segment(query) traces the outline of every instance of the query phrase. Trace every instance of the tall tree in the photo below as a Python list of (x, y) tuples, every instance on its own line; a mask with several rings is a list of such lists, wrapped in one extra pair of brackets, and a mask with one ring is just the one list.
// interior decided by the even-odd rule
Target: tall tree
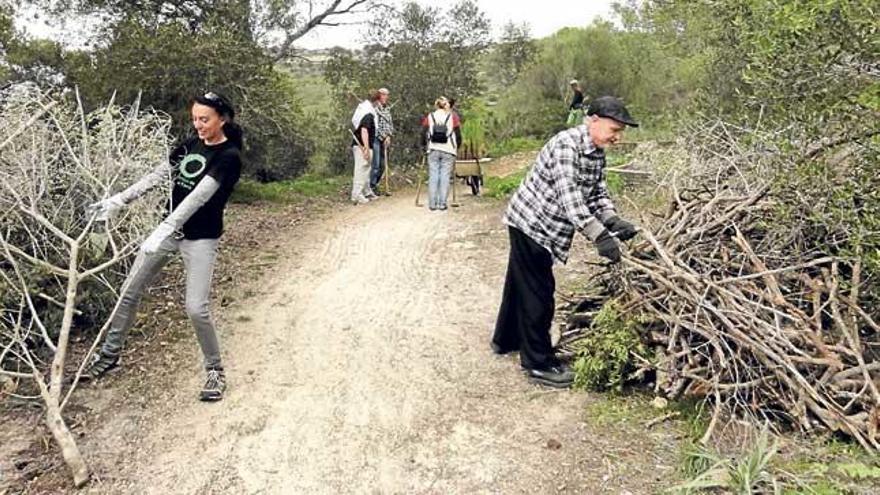
[(30, 39), (16, 29), (14, 20), (16, 15), (15, 5), (0, 0), (0, 85), (16, 82), (27, 81), (34, 82), (44, 86), (55, 86), (63, 83), (65, 68), (70, 54), (65, 53), (59, 43), (50, 40), (40, 39)]
[(495, 48), (494, 58), (499, 80), (505, 85), (511, 85), (523, 70), (534, 58), (537, 53), (537, 43), (531, 38), (530, 28), (527, 23), (516, 24), (511, 21), (504, 25), (500, 39)]

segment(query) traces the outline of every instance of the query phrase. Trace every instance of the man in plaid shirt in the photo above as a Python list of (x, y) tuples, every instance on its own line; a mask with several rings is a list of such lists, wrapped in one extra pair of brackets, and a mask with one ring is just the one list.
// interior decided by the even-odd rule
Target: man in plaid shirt
[(385, 88), (380, 88), (377, 94), (377, 103), (375, 107), (377, 129), (375, 138), (372, 145), (373, 155), (371, 166), (370, 181), (371, 190), (378, 195), (378, 187), (384, 172), (386, 155), (384, 154), (390, 145), (391, 137), (394, 132), (393, 121), (391, 115), (390, 108), (388, 104), (389, 90)]
[(553, 321), (555, 281), (552, 270), (554, 260), (566, 263), (575, 231), (580, 232), (594, 242), (600, 255), (618, 263), (620, 259), (619, 240), (628, 240), (637, 234), (637, 228), (617, 216), (605, 182), (605, 147), (619, 141), (626, 126), (638, 126), (618, 98), (606, 96), (595, 99), (588, 107), (584, 124), (558, 133), (545, 144), (530, 171), (510, 201), (504, 220), (508, 227), (511, 247), (503, 295), (492, 343), (494, 353), (503, 354), (519, 350), (522, 367), (531, 380), (550, 386), (570, 387), (575, 375), (554, 356), (549, 332)]

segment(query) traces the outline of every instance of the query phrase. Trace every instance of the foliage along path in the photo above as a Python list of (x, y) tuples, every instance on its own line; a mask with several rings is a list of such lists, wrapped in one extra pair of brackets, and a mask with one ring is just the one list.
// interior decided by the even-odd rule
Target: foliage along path
[[(155, 398), (140, 401), (136, 429), (124, 407), (93, 410), (102, 420), (88, 438), (86, 453), (98, 475), (91, 492), (184, 493), (651, 493), (671, 483), (675, 461), (673, 433), (662, 429), (646, 431), (639, 422), (598, 423), (586, 413), (589, 404), (606, 400), (583, 392), (545, 390), (525, 382), (516, 357), (495, 357), (488, 347), (506, 266), (506, 231), (499, 221), (502, 202), (466, 196), (460, 207), (441, 214), (414, 207), (411, 190), (359, 208), (344, 206), (326, 216), (278, 233), (283, 239), (280, 259), (257, 282), (260, 291), (220, 311), (224, 353), (230, 385), (225, 401), (209, 405), (193, 400), (201, 379), (191, 366), (174, 374), (163, 391), (144, 391)], [(85, 393), (98, 397), (116, 393), (121, 385), (109, 385)], [(199, 361), (190, 337), (191, 351), (184, 359)]]

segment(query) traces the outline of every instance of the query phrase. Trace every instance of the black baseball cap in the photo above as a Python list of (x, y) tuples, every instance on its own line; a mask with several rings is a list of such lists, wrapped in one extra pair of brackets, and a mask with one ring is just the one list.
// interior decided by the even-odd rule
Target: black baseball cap
[(596, 115), (600, 117), (610, 118), (629, 126), (636, 127), (639, 125), (631, 116), (621, 100), (612, 96), (603, 96), (595, 99), (590, 103), (586, 112), (588, 116)]

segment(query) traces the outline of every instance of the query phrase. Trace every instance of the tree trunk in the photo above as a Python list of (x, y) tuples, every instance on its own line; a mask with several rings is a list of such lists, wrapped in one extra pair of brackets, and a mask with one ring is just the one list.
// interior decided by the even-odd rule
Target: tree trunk
[(46, 419), (47, 425), (60, 449), (65, 462), (71, 470), (75, 486), (79, 488), (85, 485), (89, 478), (89, 471), (81, 454), (74, 438), (63, 418), (57, 403), (51, 403), (47, 402)]
[(80, 238), (71, 244), (65, 307), (58, 339), (57, 349), (52, 363), (48, 391), (44, 396), (47, 407), (46, 417), (48, 426), (61, 450), (63, 458), (72, 472), (74, 483), (77, 488), (83, 486), (89, 479), (88, 469), (82, 457), (74, 438), (62, 417), (61, 400), (64, 367), (75, 305), (77, 290), (79, 282), (78, 266), (79, 244)]

